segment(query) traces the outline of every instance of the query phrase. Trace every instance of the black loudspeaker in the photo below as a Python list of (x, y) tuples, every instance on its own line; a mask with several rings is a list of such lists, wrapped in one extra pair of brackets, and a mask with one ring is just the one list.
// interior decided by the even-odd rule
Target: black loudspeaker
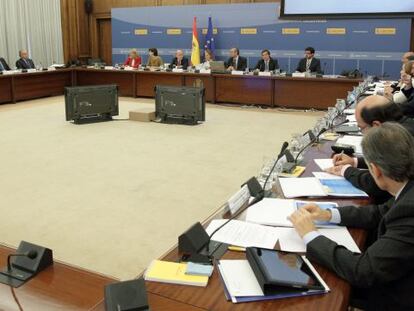
[(207, 233), (203, 227), (200, 222), (197, 222), (185, 232), (179, 236), (178, 241), (178, 249), (180, 253), (188, 254), (197, 253), (208, 243), (209, 237)]
[(145, 283), (144, 279), (140, 279), (116, 283), (105, 286), (105, 311), (150, 311), (148, 303), (146, 290)]
[(14, 287), (18, 287), (22, 285), (27, 281), (46, 268), (53, 264), (53, 255), (52, 250), (44, 247), (29, 243), (29, 242), (22, 241), (16, 251), (16, 254), (23, 254), (36, 253), (35, 257), (33, 259), (29, 258), (31, 256), (20, 256), (11, 261), (11, 269), (10, 272), (7, 268), (0, 272), (0, 283), (6, 284)]
[(85, 0), (84, 4), (85, 6), (85, 11), (87, 14), (91, 14), (93, 11), (93, 0)]

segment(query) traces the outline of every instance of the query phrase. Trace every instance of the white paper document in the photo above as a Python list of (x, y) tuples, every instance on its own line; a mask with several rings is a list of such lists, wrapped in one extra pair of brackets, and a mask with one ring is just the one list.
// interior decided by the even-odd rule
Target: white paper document
[[(237, 220), (232, 220), (213, 235), (212, 240), (237, 246), (243, 247), (247, 247), (251, 246), (264, 248), (273, 249), (277, 241), (276, 228)], [(218, 220), (212, 220), (206, 230), (209, 235), (226, 221), (226, 219), (222, 219)]]
[(334, 166), (332, 157), (327, 159), (314, 159), (315, 163), (319, 166), (322, 171), (323, 171)]
[(230, 296), (234, 297), (263, 296), (264, 294), (256, 277), (248, 261), (246, 260), (219, 260), (219, 268), (223, 279), (229, 292)]
[(314, 172), (312, 173), (316, 178), (321, 179), (344, 179), (344, 177), (324, 172)]
[[(282, 251), (295, 252), (306, 252), (306, 246), (302, 238), (298, 234), (294, 228), (287, 228), (280, 227), (276, 228), (278, 232), (277, 234), (280, 246)], [(322, 235), (341, 245), (345, 247), (349, 250), (356, 253), (361, 253), (359, 248), (353, 239), (346, 227), (336, 227), (327, 229), (323, 228), (318, 230)]]
[[(246, 221), (259, 224), (272, 226), (293, 227), (292, 223), (288, 219), (289, 216), (303, 206), (309, 203), (313, 203), (319, 205), (322, 209), (332, 208), (336, 208), (339, 204), (331, 202), (315, 202), (299, 201), (290, 199), (286, 199), (264, 198), (263, 200), (253, 205), (247, 210)], [(319, 227), (337, 227), (336, 225), (324, 222), (314, 222)]]
[(288, 198), (316, 196), (325, 196), (327, 195), (322, 185), (317, 178), (311, 177), (306, 177), (302, 178), (283, 178), (279, 179), (280, 184), (285, 197)]
[(293, 213), (297, 210), (296, 205), (294, 200), (290, 200), (269, 198), (264, 198), (264, 199), (248, 208), (246, 217), (246, 221), (266, 225), (277, 226), (281, 226), (292, 227), (292, 224), (287, 218)]

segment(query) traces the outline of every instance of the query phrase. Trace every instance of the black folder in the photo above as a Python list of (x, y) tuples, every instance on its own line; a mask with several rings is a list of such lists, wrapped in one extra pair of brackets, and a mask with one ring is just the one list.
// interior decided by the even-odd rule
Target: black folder
[(281, 292), (298, 291), (303, 292), (309, 290), (325, 290), (325, 288), (316, 275), (312, 271), (302, 257), (298, 254), (258, 248), (254, 247), (250, 247), (246, 249), (246, 257), (265, 295), (273, 295)]

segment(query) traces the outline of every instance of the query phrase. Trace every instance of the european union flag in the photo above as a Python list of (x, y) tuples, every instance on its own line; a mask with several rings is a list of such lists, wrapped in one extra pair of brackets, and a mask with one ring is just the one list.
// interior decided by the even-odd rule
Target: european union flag
[(206, 37), (205, 36), (206, 41), (204, 47), (206, 49), (207, 49), (211, 50), (213, 55), (215, 55), (215, 40), (213, 34), (213, 30), (212, 19), (210, 16), (208, 22), (208, 27)]

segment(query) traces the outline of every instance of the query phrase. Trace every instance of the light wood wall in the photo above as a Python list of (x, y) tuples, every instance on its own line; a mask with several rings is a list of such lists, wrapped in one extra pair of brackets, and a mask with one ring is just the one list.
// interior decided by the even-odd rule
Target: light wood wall
[[(266, 2), (280, 2), (280, 0), (93, 0), (93, 14), (87, 15), (84, 8), (84, 0), (60, 0), (62, 5), (62, 20), (65, 60), (67, 61), (71, 59), (104, 58), (109, 64), (111, 59), (111, 8), (122, 7), (156, 6), (171, 5), (211, 4), (251, 3)], [(411, 50), (414, 51), (414, 18), (412, 23), (411, 44)]]

